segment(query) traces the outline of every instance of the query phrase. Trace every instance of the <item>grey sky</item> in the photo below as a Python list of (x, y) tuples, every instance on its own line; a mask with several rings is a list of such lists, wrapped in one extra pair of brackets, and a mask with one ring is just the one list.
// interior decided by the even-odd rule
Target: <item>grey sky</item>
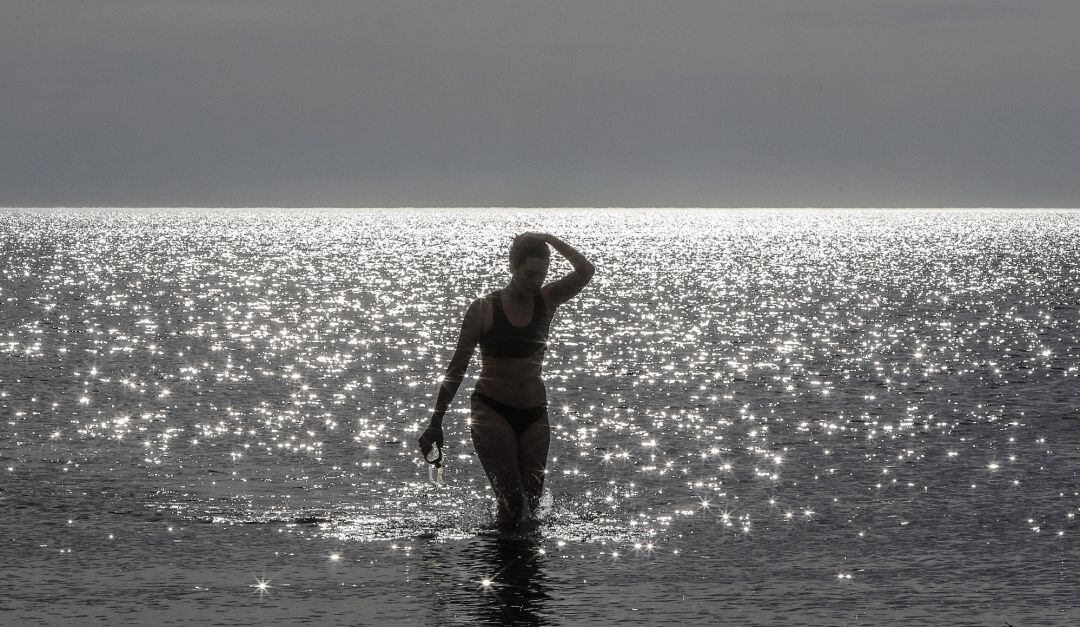
[(4, 0), (0, 13), (0, 206), (329, 206), (1080, 206), (1080, 3), (1075, 0), (498, 0), (388, 1)]

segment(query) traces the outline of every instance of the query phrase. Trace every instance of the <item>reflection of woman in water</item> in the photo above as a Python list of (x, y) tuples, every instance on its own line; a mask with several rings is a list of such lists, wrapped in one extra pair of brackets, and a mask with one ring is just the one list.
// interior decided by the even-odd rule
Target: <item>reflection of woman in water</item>
[[(495, 493), (498, 507), (496, 525), (512, 525), (537, 508), (542, 494), (549, 442), (546, 390), (541, 375), (550, 322), (555, 308), (573, 298), (590, 280), (594, 272), (594, 266), (575, 249), (551, 234), (525, 233), (515, 237), (510, 250), (510, 281), (506, 287), (475, 300), (466, 311), (459, 340), (442, 382), (430, 424), (419, 439), (420, 451), (426, 455), (434, 444), (443, 447), (442, 419), (463, 378), (476, 345), (481, 345), (482, 369), (472, 396), (470, 428), (475, 449)], [(574, 268), (571, 273), (544, 286), (550, 258), (549, 245), (564, 256)]]

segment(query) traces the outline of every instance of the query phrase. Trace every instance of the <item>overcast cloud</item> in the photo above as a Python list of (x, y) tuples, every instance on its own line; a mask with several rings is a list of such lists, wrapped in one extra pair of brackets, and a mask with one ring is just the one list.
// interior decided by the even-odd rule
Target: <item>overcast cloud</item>
[(91, 1), (4, 0), (0, 13), (0, 205), (19, 206), (1080, 206), (1080, 3), (1075, 0), (509, 0), (381, 1), (171, 0)]

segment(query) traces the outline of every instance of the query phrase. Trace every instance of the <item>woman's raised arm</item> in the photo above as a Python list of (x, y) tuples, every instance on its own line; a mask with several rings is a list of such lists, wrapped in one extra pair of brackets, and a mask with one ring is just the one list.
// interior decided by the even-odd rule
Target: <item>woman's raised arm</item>
[(554, 235), (546, 234), (541, 234), (545, 241), (564, 257), (573, 266), (573, 271), (567, 275), (551, 283), (543, 288), (551, 302), (555, 305), (560, 305), (568, 301), (580, 292), (591, 279), (596, 271), (593, 264), (574, 248)]

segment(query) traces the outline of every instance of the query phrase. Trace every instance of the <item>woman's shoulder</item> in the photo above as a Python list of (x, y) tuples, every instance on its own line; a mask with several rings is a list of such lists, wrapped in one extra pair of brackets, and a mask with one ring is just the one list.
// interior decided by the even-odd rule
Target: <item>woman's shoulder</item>
[(498, 297), (498, 291), (476, 297), (470, 304), (469, 311), (474, 312), (481, 315), (485, 322), (490, 321), (493, 309), (493, 304)]

